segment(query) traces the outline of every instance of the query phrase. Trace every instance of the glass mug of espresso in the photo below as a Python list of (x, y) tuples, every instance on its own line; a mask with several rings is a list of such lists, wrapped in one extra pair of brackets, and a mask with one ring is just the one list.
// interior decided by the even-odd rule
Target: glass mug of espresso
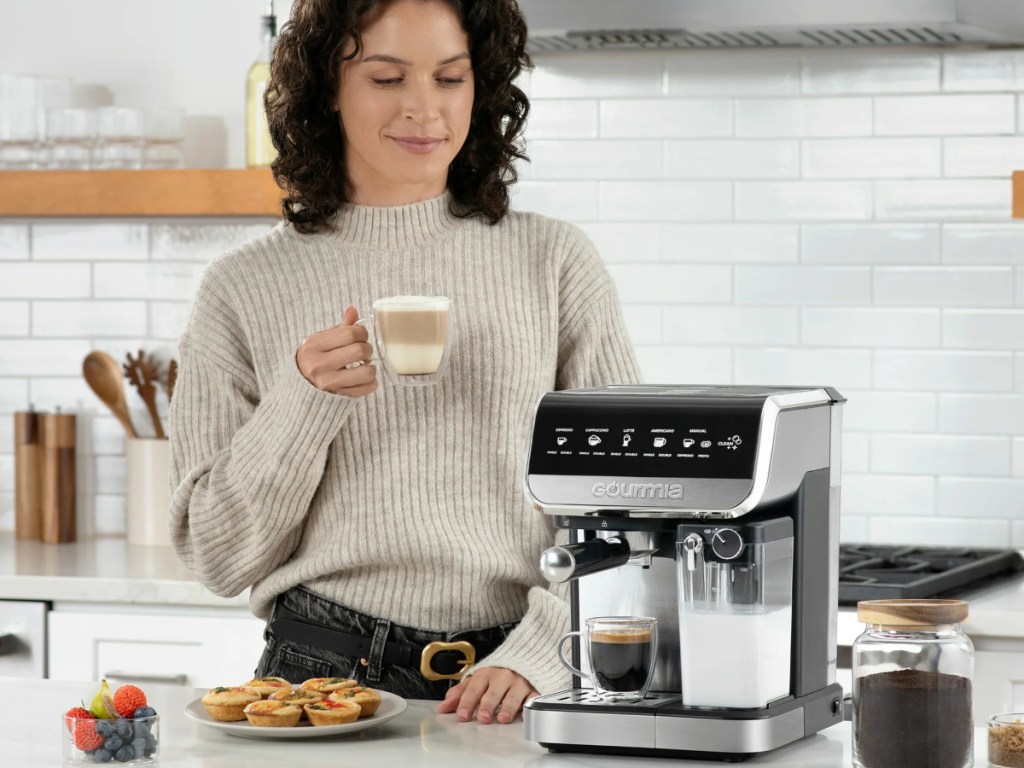
[[(603, 700), (618, 702), (632, 702), (644, 700), (652, 680), (657, 656), (657, 619), (649, 617), (616, 616), (585, 619), (585, 630), (566, 633), (559, 639), (558, 654), (562, 664), (584, 680), (589, 680), (598, 696)], [(587, 659), (591, 673), (587, 674), (573, 666), (564, 654), (565, 642), (575, 635), (580, 637), (582, 657)]]
[(442, 377), (447, 366), (452, 342), (452, 299), (442, 296), (395, 296), (376, 300), (370, 317), (356, 322), (366, 327), (375, 350), (374, 360), (379, 361), (387, 379), (394, 384), (410, 386), (423, 386), (437, 383)]

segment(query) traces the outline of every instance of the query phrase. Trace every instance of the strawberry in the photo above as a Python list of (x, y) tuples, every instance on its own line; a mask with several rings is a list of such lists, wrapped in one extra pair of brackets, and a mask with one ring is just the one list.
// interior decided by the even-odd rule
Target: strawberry
[(96, 718), (91, 712), (80, 707), (75, 707), (65, 713), (65, 723), (72, 735), (74, 745), (81, 751), (93, 751), (104, 745), (103, 737), (96, 732)]
[(138, 708), (147, 706), (147, 700), (145, 694), (140, 688), (130, 684), (119, 687), (114, 694), (113, 700), (116, 711), (122, 717), (130, 718)]

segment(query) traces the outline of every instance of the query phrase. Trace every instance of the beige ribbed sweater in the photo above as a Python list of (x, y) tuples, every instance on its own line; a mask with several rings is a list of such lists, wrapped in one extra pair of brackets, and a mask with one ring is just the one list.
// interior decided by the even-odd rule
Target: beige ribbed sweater
[[(170, 416), (172, 459), (171, 533), (175, 551), (203, 584), (219, 595), (232, 596), (251, 586), (251, 610), (267, 618), (276, 595), (297, 584), (350, 608), (408, 626), (443, 632), (487, 627), (522, 618), (521, 624), (485, 664), (515, 669), (543, 693), (557, 690), (569, 681), (555, 654), (556, 639), (568, 628), (565, 599), (548, 589), (538, 570), (538, 554), (555, 539), (550, 519), (530, 508), (523, 494), (524, 459), (534, 406), (547, 390), (638, 381), (638, 372), (611, 281), (589, 240), (576, 227), (534, 214), (510, 213), (496, 225), (453, 217), (446, 196), (395, 208), (344, 205), (333, 233), (303, 236), (285, 224), (214, 261), (205, 274), (180, 346), (180, 368)], [(354, 399), (317, 390), (299, 372), (294, 356), (305, 336), (337, 324), (350, 303), (365, 315), (376, 298), (400, 294), (447, 295), (453, 299), (454, 345), (446, 378), (433, 387), (395, 387), (383, 379), (373, 395)]]

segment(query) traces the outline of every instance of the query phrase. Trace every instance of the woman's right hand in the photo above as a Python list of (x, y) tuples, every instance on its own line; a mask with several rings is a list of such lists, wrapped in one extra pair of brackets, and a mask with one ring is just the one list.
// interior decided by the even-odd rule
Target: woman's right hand
[[(372, 354), (372, 347), (368, 342), (368, 333), (366, 327), (355, 324), (359, 317), (358, 311), (350, 305), (345, 310), (342, 323), (331, 328), (315, 333), (304, 340), (296, 354), (296, 362), (301, 373), (312, 385), (324, 391), (351, 397), (361, 397), (370, 394), (377, 389), (376, 367), (369, 362)], [(354, 363), (363, 363), (349, 367)]]

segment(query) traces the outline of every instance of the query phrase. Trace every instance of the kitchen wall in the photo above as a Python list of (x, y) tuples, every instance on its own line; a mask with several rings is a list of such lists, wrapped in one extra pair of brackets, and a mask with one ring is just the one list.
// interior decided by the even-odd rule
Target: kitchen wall
[[(858, 52), (752, 52), (547, 54), (524, 83), (534, 103), (527, 135), (532, 164), (522, 168), (515, 204), (579, 223), (597, 243), (615, 280), (648, 382), (834, 385), (850, 399), (845, 411), (843, 538), (853, 541), (1024, 546), (1024, 224), (1010, 220), (1010, 171), (1024, 167), (1024, 52), (873, 50)], [(118, 427), (79, 380), (80, 360), (94, 346), (120, 355), (141, 345), (170, 355), (202, 268), (219, 252), (268, 228), (272, 222), (0, 221), (0, 530), (13, 527), (10, 413), (32, 400), (38, 407), (62, 406), (83, 413), (79, 480), (83, 530), (114, 534), (123, 530), (124, 445)]]

